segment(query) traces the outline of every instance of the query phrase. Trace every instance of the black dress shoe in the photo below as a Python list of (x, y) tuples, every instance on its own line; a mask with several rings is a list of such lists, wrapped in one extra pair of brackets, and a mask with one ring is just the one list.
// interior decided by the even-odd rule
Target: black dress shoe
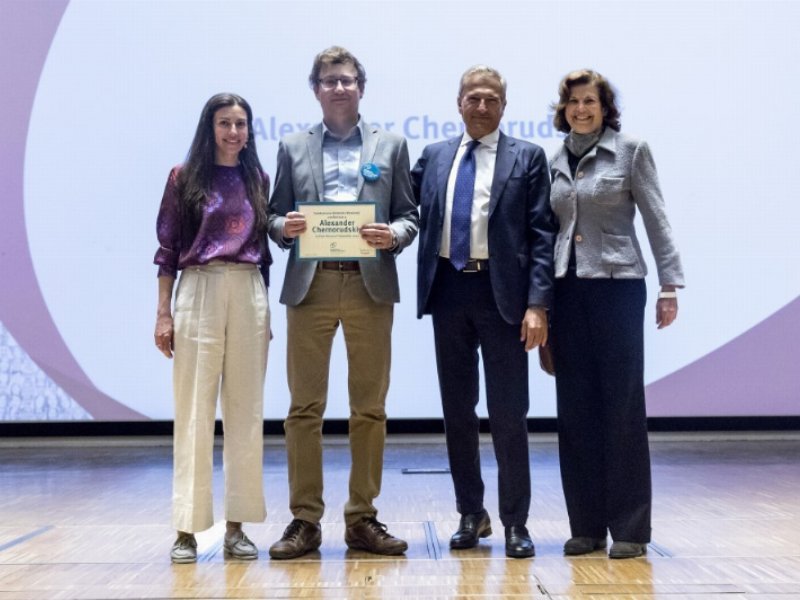
[(505, 534), (506, 542), (505, 547), (507, 556), (514, 558), (525, 558), (535, 556), (535, 548), (529, 533), (526, 527), (522, 525), (513, 525), (505, 528)]
[(576, 556), (590, 553), (596, 550), (605, 548), (607, 543), (605, 538), (596, 538), (581, 536), (577, 536), (569, 539), (564, 545), (563, 551), (566, 556)]
[(609, 558), (616, 559), (621, 559), (634, 558), (642, 556), (647, 552), (647, 544), (621, 541), (614, 541), (609, 551)]
[(474, 547), (478, 544), (478, 539), (488, 537), (492, 533), (490, 520), (487, 511), (483, 511), (476, 513), (462, 515), (460, 521), (459, 528), (450, 540), (450, 548), (455, 549), (466, 549)]

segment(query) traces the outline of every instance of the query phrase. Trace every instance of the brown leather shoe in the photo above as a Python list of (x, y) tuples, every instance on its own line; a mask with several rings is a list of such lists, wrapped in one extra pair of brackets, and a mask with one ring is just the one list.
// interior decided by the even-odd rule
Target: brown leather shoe
[(287, 559), (296, 558), (313, 551), (317, 550), (321, 544), (321, 528), (318, 524), (298, 519), (294, 519), (286, 528), (281, 539), (276, 542), (270, 547), (269, 552), (270, 557), (277, 559)]
[(375, 554), (386, 555), (401, 555), (409, 548), (405, 541), (397, 538), (388, 533), (386, 525), (379, 522), (373, 517), (367, 517), (355, 524), (347, 527), (345, 533), (345, 542), (350, 549), (364, 550)]

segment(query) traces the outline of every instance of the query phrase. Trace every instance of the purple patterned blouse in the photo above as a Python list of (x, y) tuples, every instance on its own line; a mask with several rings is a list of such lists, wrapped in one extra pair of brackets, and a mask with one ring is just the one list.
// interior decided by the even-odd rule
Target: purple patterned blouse
[[(177, 277), (177, 271), (190, 266), (206, 264), (213, 260), (258, 264), (267, 284), (267, 274), (271, 258), (264, 235), (259, 239), (253, 239), (254, 213), (247, 197), (247, 189), (239, 168), (215, 165), (210, 192), (203, 209), (202, 219), (193, 241), (189, 247), (183, 247), (177, 180), (181, 166), (176, 166), (171, 170), (164, 192), (157, 220), (157, 235), (160, 246), (154, 257), (154, 263), (159, 265), (158, 276)], [(265, 190), (269, 191), (269, 177), (264, 173)]]

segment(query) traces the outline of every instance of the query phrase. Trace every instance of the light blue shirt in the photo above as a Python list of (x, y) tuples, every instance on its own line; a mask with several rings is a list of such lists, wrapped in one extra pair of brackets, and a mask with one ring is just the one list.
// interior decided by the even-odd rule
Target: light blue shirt
[(359, 117), (359, 121), (344, 138), (336, 138), (323, 122), (323, 140), (322, 145), (324, 184), (323, 201), (353, 202), (357, 200), (357, 191), (362, 145), (362, 140)]

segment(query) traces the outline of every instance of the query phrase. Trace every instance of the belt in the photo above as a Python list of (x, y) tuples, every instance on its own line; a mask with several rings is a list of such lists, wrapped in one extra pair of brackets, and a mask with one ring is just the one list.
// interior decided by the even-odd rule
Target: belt
[(319, 261), (319, 269), (325, 270), (340, 271), (340, 272), (347, 271), (347, 272), (360, 271), (360, 265), (358, 261)]
[(465, 266), (460, 272), (467, 273), (474, 273), (483, 271), (487, 271), (489, 268), (489, 259), (470, 259)]

